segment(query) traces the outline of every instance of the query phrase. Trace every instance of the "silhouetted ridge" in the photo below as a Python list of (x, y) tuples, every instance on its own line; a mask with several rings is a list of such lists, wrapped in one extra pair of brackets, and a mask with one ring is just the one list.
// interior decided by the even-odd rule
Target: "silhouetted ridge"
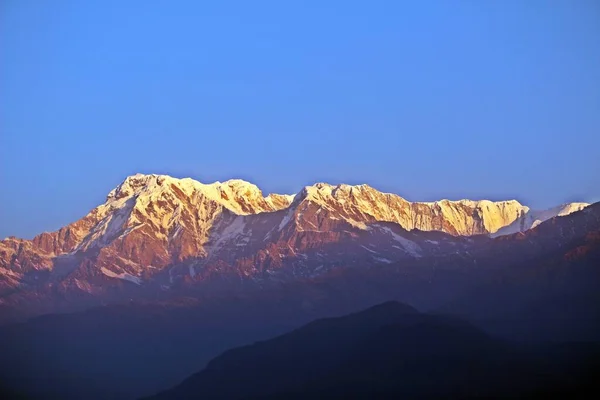
[[(292, 363), (304, 360), (309, 360), (313, 357), (340, 356), (347, 350), (347, 346), (366, 334), (377, 331), (380, 327), (409, 318), (420, 316), (419, 312), (413, 307), (393, 301), (389, 301), (369, 308), (365, 310), (340, 317), (319, 319), (289, 333), (267, 341), (260, 342), (228, 351), (208, 363), (207, 370), (217, 370), (226, 368), (230, 362), (234, 362), (241, 355), (245, 357), (260, 356), (261, 362), (270, 364), (280, 369), (278, 362)], [(325, 361), (317, 368), (324, 368), (330, 365)], [(336, 343), (332, 347), (332, 342)], [(298, 349), (303, 349), (298, 353)]]
[(367, 315), (371, 316), (378, 315), (383, 315), (387, 316), (392, 315), (402, 315), (406, 314), (419, 313), (417, 309), (409, 305), (405, 304), (395, 301), (388, 301), (373, 306), (361, 311), (354, 313), (348, 315), (348, 316), (339, 317), (336, 319), (347, 318), (354, 316), (358, 316)]
[[(273, 339), (230, 350), (210, 362), (206, 369), (192, 376), (176, 387), (151, 398), (156, 400), (201, 398), (206, 399), (223, 399), (358, 398), (378, 398), (446, 396), (456, 397), (473, 396), (510, 396), (530, 393), (550, 385), (562, 385), (571, 393), (584, 383), (581, 376), (553, 365), (554, 355), (546, 356), (548, 348), (539, 353), (527, 352), (492, 338), (466, 322), (451, 317), (418, 313), (414, 308), (395, 302), (387, 302), (359, 312), (336, 318), (321, 319)], [(568, 351), (560, 349), (563, 359), (576, 358)], [(589, 354), (600, 354), (597, 347), (592, 347)], [(595, 362), (587, 360), (584, 369)]]

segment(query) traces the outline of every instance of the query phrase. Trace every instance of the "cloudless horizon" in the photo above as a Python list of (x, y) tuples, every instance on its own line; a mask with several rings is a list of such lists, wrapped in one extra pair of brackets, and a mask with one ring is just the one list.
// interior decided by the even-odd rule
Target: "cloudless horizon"
[(44, 2), (9, 0), (0, 3), (0, 239), (10, 235), (29, 238), (77, 220), (103, 201), (110, 190), (135, 172), (191, 177), (206, 183), (240, 177), (258, 185), (266, 193), (294, 193), (314, 182), (369, 184), (379, 190), (396, 193), (412, 201), (471, 198), (497, 200), (516, 199), (538, 210), (571, 201), (600, 201), (600, 6), (595, 0), (561, 1), (340, 1), (319, 2), (237, 1), (207, 2), (185, 1), (70, 1)]

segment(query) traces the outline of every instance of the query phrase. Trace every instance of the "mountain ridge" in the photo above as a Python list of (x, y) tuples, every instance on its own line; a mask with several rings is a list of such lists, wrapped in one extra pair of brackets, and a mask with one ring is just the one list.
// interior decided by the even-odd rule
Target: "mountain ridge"
[[(296, 195), (274, 194), (264, 195), (256, 185), (239, 179), (204, 184), (189, 178), (178, 179), (163, 175), (136, 174), (128, 177), (108, 194), (105, 201), (82, 218), (54, 232), (45, 232), (29, 240), (10, 238), (0, 241), (0, 306), (41, 301), (37, 294), (59, 291), (62, 296), (124, 296), (137, 289), (122, 284), (152, 288), (153, 294), (213, 280), (239, 285), (245, 282), (262, 285), (267, 283), (314, 276), (342, 266), (393, 265), (399, 262), (412, 264), (421, 258), (467, 256), (472, 247), (489, 240), (490, 233), (509, 226), (530, 213), (529, 208), (514, 200), (498, 202), (469, 200), (429, 202), (410, 202), (395, 194), (381, 192), (367, 185), (333, 185), (322, 183), (306, 186)], [(570, 207), (557, 208), (557, 213), (567, 214), (582, 208), (583, 203)], [(551, 218), (551, 212), (542, 216)]]
[[(208, 184), (202, 183), (191, 178), (174, 178), (168, 175), (138, 173), (128, 177), (107, 194), (105, 203), (94, 208), (83, 219), (104, 206), (111, 200), (140, 194), (139, 189), (155, 189), (164, 182), (172, 184), (177, 183), (179, 189), (184, 189), (184, 194), (189, 195), (194, 189), (201, 190), (204, 195), (239, 215), (246, 215), (279, 210), (289, 207), (296, 200), (323, 198), (324, 193), (329, 194), (338, 200), (342, 197), (338, 193), (349, 193), (364, 190), (370, 193), (376, 193), (384, 197), (392, 196), (410, 205), (437, 206), (442, 207), (448, 204), (472, 207), (478, 207), (494, 205), (515, 207), (526, 214), (532, 211), (538, 213), (548, 213), (552, 216), (559, 215), (567, 215), (572, 212), (577, 211), (589, 205), (588, 203), (564, 203), (559, 206), (544, 210), (533, 210), (514, 199), (509, 200), (493, 201), (485, 199), (478, 200), (464, 199), (455, 200), (443, 199), (435, 201), (409, 201), (394, 193), (382, 192), (366, 184), (355, 185), (341, 184), (336, 185), (322, 182), (303, 187), (297, 194), (285, 194), (271, 193), (265, 196), (259, 188), (254, 184), (241, 179), (232, 179), (222, 182), (218, 181)], [(40, 245), (43, 241), (39, 237), (60, 232), (64, 227), (54, 231), (45, 231), (30, 239)], [(411, 227), (406, 224), (400, 224), (406, 229), (428, 230), (423, 225)], [(495, 233), (498, 229), (494, 224), (489, 233)], [(463, 235), (476, 234), (463, 231), (457, 234)], [(245, 202), (246, 197), (257, 202)], [(67, 227), (81, 221), (79, 220), (64, 226)], [(230, 194), (234, 196), (233, 201), (229, 201)], [(4, 239), (15, 239), (14, 235)], [(536, 223), (550, 218), (547, 216)], [(506, 227), (511, 224), (507, 224), (499, 228)], [(513, 230), (504, 234), (516, 232)], [(515, 222), (516, 218), (510, 222)], [(556, 213), (552, 215), (555, 209)]]

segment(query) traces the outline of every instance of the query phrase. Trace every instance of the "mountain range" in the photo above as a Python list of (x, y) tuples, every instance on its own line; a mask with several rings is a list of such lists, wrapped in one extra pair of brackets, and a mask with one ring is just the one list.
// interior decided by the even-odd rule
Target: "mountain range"
[(525, 231), (552, 217), (566, 215), (587, 207), (587, 203), (569, 203), (544, 211), (534, 211), (514, 200), (496, 202), (468, 200), (412, 203), (397, 195), (380, 192), (366, 185), (332, 185), (321, 183), (305, 187), (297, 195), (263, 194), (256, 185), (240, 180), (204, 184), (188, 178), (178, 179), (167, 176), (137, 174), (127, 178), (108, 194), (105, 203), (95, 208), (83, 218), (54, 232), (39, 234), (30, 241), (11, 237), (0, 242), (0, 319), (8, 321), (51, 312), (74, 310), (132, 299), (169, 298), (196, 287), (206, 287), (210, 281), (210, 291), (223, 286), (260, 286), (323, 274), (336, 268), (354, 265), (386, 265), (400, 262), (413, 263), (419, 259), (468, 254), (489, 243), (491, 237)]
[[(429, 323), (464, 344), (463, 338), (480, 338), (496, 358), (499, 342), (558, 343), (600, 341), (600, 204), (573, 203), (538, 212), (513, 200), (500, 202), (463, 200), (415, 203), (393, 194), (382, 193), (366, 185), (355, 186), (318, 183), (292, 195), (263, 195), (256, 186), (240, 180), (203, 184), (190, 179), (140, 174), (129, 177), (107, 195), (107, 200), (83, 218), (53, 233), (43, 233), (30, 240), (11, 237), (0, 242), (0, 383), (7, 383), (10, 390), (39, 399), (134, 399), (163, 392), (209, 370), (225, 350), (286, 334), (317, 319), (338, 317), (382, 303), (395, 320), (378, 322), (363, 336), (351, 337), (373, 351), (349, 352), (350, 359), (331, 358), (341, 369), (332, 367), (323, 372), (329, 377), (303, 381), (302, 387), (282, 386), (272, 393), (277, 399), (319, 395), (330, 378), (346, 386), (346, 377), (366, 377), (379, 367), (369, 355), (386, 355), (376, 343), (387, 343), (390, 349), (407, 350), (393, 338), (424, 334), (423, 349), (439, 340)], [(405, 331), (403, 315), (409, 313), (426, 322), (424, 331)], [(504, 365), (540, 365), (538, 356), (523, 356), (520, 351)], [(233, 383), (237, 378), (237, 355), (222, 364)], [(262, 355), (253, 351), (239, 358), (241, 365), (254, 365), (254, 358)], [(383, 372), (390, 375), (398, 367), (393, 359), (385, 359)], [(448, 319), (468, 321), (472, 328), (446, 323)], [(325, 331), (336, 328), (336, 321), (325, 323)], [(315, 365), (303, 361), (305, 373)], [(395, 300), (411, 306), (388, 305)], [(269, 345), (259, 347), (274, 356)], [(365, 360), (365, 373), (356, 368)], [(536, 366), (522, 373), (535, 374)], [(442, 321), (430, 316), (444, 314)], [(275, 362), (270, 368), (284, 368)]]

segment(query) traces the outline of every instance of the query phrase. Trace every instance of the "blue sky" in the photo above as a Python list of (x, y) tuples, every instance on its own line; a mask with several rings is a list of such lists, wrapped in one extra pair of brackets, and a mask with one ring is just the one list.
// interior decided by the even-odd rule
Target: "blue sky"
[(594, 0), (556, 1), (217, 1), (60, 1), (6, 0), (0, 3), (0, 235), (30, 237), (44, 230), (54, 230), (85, 215), (93, 207), (103, 202), (107, 192), (132, 173), (161, 173), (208, 182), (236, 177), (253, 181), (265, 192), (297, 192), (302, 186), (319, 181), (334, 183), (363, 183), (416, 200), (474, 198), (517, 199), (539, 209), (567, 201), (600, 201), (600, 6)]

